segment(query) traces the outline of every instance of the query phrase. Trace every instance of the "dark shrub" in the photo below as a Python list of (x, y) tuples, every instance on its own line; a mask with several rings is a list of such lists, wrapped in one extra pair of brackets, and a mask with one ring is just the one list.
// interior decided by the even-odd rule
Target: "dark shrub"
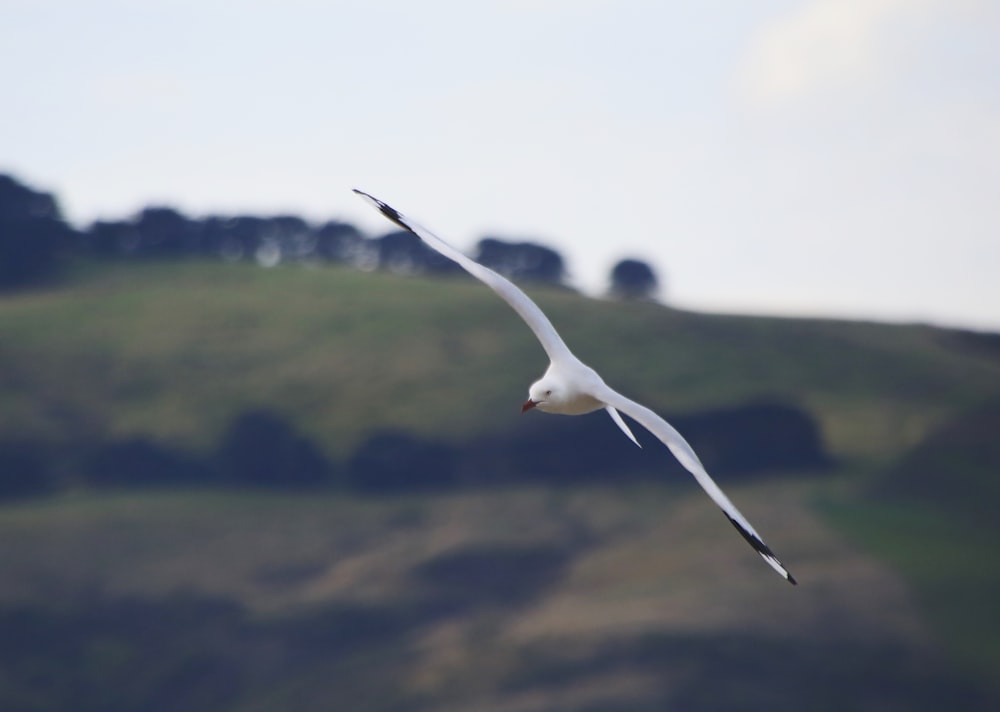
[(142, 437), (136, 437), (103, 446), (87, 458), (83, 466), (84, 473), (90, 483), (105, 486), (175, 485), (208, 481), (208, 471), (204, 464), (191, 455), (163, 446)]
[(0, 174), (0, 288), (21, 287), (37, 284), (53, 276), (58, 266), (60, 256), (70, 248), (75, 234), (63, 219), (58, 204), (52, 195), (35, 191), (23, 185), (10, 176)]
[(39, 446), (27, 443), (0, 443), (0, 499), (9, 499), (41, 495), (48, 493), (54, 487), (45, 464), (45, 458)]
[(330, 464), (315, 444), (299, 434), (281, 417), (267, 411), (250, 411), (239, 416), (233, 423), (223, 439), (217, 455), (217, 466), (224, 481), (246, 484), (286, 487), (315, 486), (325, 482), (331, 470)]
[(350, 486), (363, 491), (380, 492), (438, 489), (446, 488), (457, 484), (455, 452), (445, 444), (427, 441), (398, 431), (383, 431), (374, 434), (362, 443), (350, 459), (348, 467)]
[(479, 242), (475, 259), (482, 264), (506, 276), (514, 281), (533, 281), (559, 285), (563, 282), (566, 272), (565, 262), (560, 254), (551, 248), (532, 242), (509, 242), (492, 237), (485, 237)]
[(759, 402), (677, 417), (674, 424), (694, 448), (710, 473), (718, 473), (725, 479), (739, 479), (752, 473), (797, 470), (819, 470), (827, 468), (831, 462), (824, 449), (818, 425), (808, 413), (796, 407), (776, 402)]
[[(639, 477), (654, 478), (684, 476), (687, 472), (655, 437), (632, 420), (625, 418), (643, 446), (642, 450), (629, 442), (603, 411), (571, 418), (529, 414), (508, 433), (477, 440), (461, 450), (460, 470), (464, 480), (481, 484), (527, 480), (566, 484), (589, 481), (615, 482)], [(663, 415), (690, 443), (712, 477), (720, 481), (745, 479), (756, 474), (795, 470), (824, 470), (831, 462), (824, 450), (817, 424), (807, 412), (792, 406), (776, 403), (755, 403), (680, 415)]]
[(624, 299), (650, 299), (654, 297), (659, 287), (659, 282), (653, 269), (648, 263), (635, 259), (623, 259), (613, 266), (610, 276), (610, 292), (612, 296)]

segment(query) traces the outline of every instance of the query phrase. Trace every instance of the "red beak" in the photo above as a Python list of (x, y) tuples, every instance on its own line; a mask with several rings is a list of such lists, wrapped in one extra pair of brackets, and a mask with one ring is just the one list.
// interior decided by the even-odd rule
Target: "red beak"
[(526, 402), (522, 405), (521, 412), (524, 413), (538, 405), (538, 403), (534, 401), (529, 398)]

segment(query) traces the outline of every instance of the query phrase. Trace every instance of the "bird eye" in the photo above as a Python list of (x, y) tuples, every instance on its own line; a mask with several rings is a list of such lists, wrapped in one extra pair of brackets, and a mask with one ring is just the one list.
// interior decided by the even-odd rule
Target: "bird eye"
[(551, 390), (547, 390), (546, 389), (545, 394), (546, 397), (551, 396), (552, 391)]

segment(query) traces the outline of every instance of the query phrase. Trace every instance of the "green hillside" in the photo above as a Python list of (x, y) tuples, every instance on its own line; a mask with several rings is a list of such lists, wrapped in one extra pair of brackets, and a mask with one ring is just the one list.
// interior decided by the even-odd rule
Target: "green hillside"
[(997, 452), (977, 413), (994, 418), (1000, 397), (1000, 362), (993, 337), (918, 326), (706, 315), (643, 304), (591, 300), (562, 290), (530, 290), (576, 352), (617, 388), (665, 412), (682, 413), (773, 397), (797, 404), (815, 418), (837, 466), (825, 472), (778, 472), (726, 489), (801, 582), (789, 587), (760, 562), (691, 480), (627, 481), (609, 471), (606, 483), (552, 488), (540, 484), (368, 498), (335, 489), (288, 492), (260, 489), (97, 490), (75, 473), (81, 447), (138, 436), (196, 453), (210, 454), (237, 415), (258, 408), (278, 413), (333, 459), (346, 458), (372, 431), (393, 427), (439, 441), (461, 444), (545, 415), (517, 413), (528, 385), (546, 366), (544, 354), (518, 318), (486, 288), (469, 280), (409, 278), (335, 268), (275, 268), (182, 262), (82, 265), (58, 288), (0, 295), (0, 445), (26, 443), (52, 457), (66, 486), (52, 495), (0, 501), (0, 709), (380, 710), (706, 710), (723, 709), (988, 710), (997, 705), (1000, 563), (994, 553), (1000, 534), (980, 502), (1000, 493), (983, 464)]
[[(233, 414), (263, 403), (292, 419), (332, 453), (342, 453), (374, 426), (397, 426), (450, 440), (488, 432), (517, 415), (528, 385), (545, 369), (545, 356), (518, 318), (488, 290), (470, 280), (429, 280), (337, 269), (258, 269), (202, 263), (90, 267), (61, 288), (6, 296), (0, 302), (1, 427), (6, 436), (50, 441), (141, 433), (201, 447), (214, 440)], [(539, 289), (535, 295), (574, 350), (614, 386), (657, 407), (675, 411), (743, 401), (759, 396), (784, 396), (804, 406), (820, 420), (829, 447), (836, 456), (888, 459), (917, 442), (931, 425), (1000, 392), (1000, 364), (940, 330), (919, 326), (700, 315), (649, 304), (626, 304), (588, 299), (566, 292)]]

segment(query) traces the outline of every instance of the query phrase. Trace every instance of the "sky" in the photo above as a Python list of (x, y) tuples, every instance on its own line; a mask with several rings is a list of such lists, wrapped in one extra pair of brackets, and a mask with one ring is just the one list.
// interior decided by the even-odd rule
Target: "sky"
[(758, 0), (754, 1), (520, 0), (495, 1), (183, 0), (0, 0), (0, 170), (55, 195), (73, 224), (128, 217), (147, 205), (167, 205), (191, 215), (293, 213), (314, 221), (347, 220), (374, 236), (392, 228), (350, 192), (354, 186), (371, 192), (468, 252), (483, 235), (542, 242), (565, 255), (573, 284), (591, 294), (604, 292), (611, 266), (624, 256), (647, 260), (661, 277), (663, 301), (682, 308), (721, 312), (910, 321), (1000, 331), (1000, 2), (993, 0)]

